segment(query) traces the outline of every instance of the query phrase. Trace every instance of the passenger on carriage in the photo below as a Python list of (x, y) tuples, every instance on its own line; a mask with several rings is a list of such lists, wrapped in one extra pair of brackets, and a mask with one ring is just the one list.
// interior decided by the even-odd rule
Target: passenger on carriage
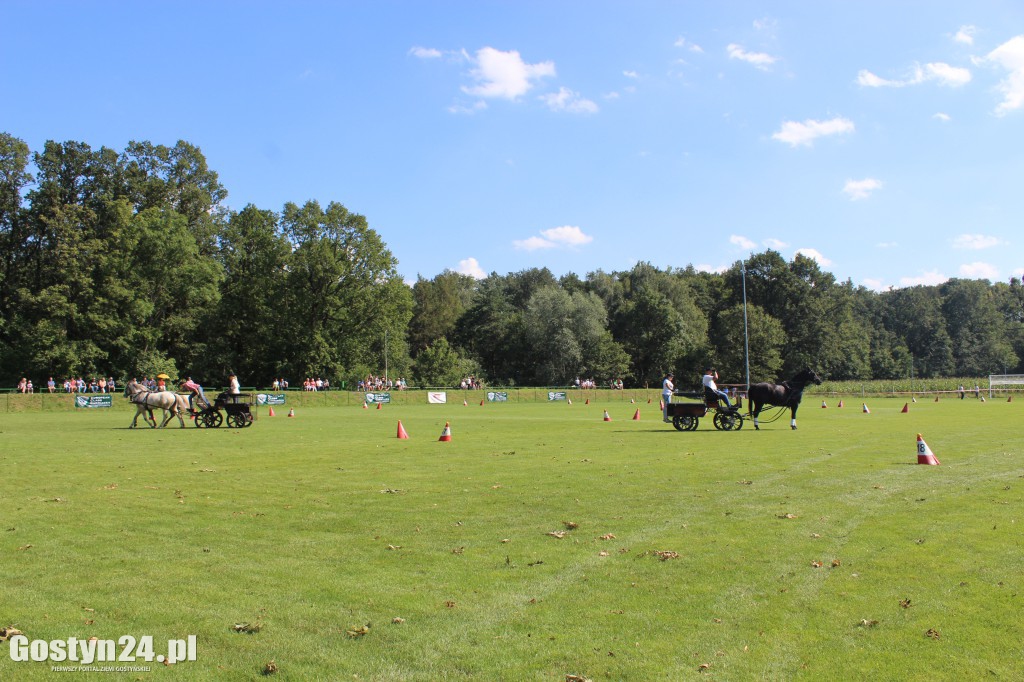
[(727, 409), (732, 410), (733, 408), (727, 393), (718, 389), (715, 381), (718, 377), (718, 374), (714, 367), (706, 367), (702, 381), (706, 394), (712, 394), (725, 402)]
[(195, 412), (195, 397), (198, 396), (201, 400), (204, 407), (209, 405), (202, 388), (199, 384), (193, 381), (190, 376), (181, 384), (181, 388), (189, 392), (189, 405), (190, 411)]

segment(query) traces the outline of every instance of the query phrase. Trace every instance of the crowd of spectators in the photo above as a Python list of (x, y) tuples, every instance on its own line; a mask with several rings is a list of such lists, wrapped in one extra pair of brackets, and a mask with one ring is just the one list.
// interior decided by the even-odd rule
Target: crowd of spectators
[(358, 381), (355, 389), (360, 392), (375, 391), (406, 390), (408, 387), (406, 380), (401, 377), (393, 379), (393, 378), (370, 375)]
[(303, 385), (303, 390), (313, 392), (329, 390), (330, 385), (328, 380), (318, 377), (314, 378), (310, 377), (304, 380)]
[[(113, 377), (93, 377), (87, 380), (83, 376), (65, 378), (60, 387), (51, 375), (46, 382), (46, 392), (55, 394), (59, 390), (65, 393), (111, 393), (117, 391), (117, 385)], [(36, 387), (30, 378), (22, 377), (16, 387), (17, 392), (24, 394), (31, 394), (36, 392)]]

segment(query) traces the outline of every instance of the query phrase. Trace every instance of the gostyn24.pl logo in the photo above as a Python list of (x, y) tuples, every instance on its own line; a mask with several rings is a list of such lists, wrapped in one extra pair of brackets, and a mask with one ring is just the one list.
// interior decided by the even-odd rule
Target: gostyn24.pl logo
[(92, 637), (86, 640), (73, 637), (63, 640), (30, 640), (23, 633), (9, 637), (10, 657), (13, 661), (34, 661), (69, 662), (87, 665), (99, 662), (106, 663), (131, 663), (139, 661), (173, 664), (180, 661), (197, 661), (197, 637), (191, 634), (185, 639), (172, 639), (167, 641), (166, 653), (155, 653), (153, 637), (146, 635), (137, 638), (131, 635), (125, 635), (115, 640)]

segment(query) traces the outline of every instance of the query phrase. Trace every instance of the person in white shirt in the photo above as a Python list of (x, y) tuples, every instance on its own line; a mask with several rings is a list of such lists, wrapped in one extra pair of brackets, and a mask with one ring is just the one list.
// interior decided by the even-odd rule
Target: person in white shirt
[(663, 403), (663, 418), (666, 423), (671, 421), (668, 416), (669, 412), (669, 404), (674, 391), (674, 374), (670, 372), (666, 376), (663, 381), (662, 399)]
[(732, 409), (732, 405), (727, 394), (723, 391), (719, 390), (715, 381), (718, 377), (717, 371), (712, 367), (706, 367), (702, 382), (704, 387), (716, 395), (725, 402), (727, 409)]

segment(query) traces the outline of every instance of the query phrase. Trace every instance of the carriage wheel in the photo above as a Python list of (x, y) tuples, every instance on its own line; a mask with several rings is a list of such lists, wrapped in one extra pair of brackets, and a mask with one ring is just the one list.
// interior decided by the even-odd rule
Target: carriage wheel
[(204, 419), (204, 425), (208, 428), (217, 428), (221, 426), (223, 422), (223, 415), (218, 411), (212, 411), (202, 414), (199, 418)]
[(200, 414), (194, 416), (193, 421), (195, 427), (201, 427), (205, 426), (204, 420), (204, 416), (201, 412)]
[(243, 428), (247, 425), (245, 423), (244, 415), (237, 413), (229, 413), (227, 417), (227, 423), (230, 428)]
[(244, 414), (245, 418), (245, 422), (244, 427), (248, 427), (252, 425), (254, 421), (254, 418), (251, 412), (250, 413), (246, 413)]
[(741, 415), (733, 412), (716, 412), (714, 419), (714, 424), (717, 429), (726, 431), (737, 430), (742, 428), (743, 419)]
[(697, 428), (698, 419), (694, 416), (690, 414), (683, 414), (673, 416), (673, 426), (680, 431), (691, 431)]

